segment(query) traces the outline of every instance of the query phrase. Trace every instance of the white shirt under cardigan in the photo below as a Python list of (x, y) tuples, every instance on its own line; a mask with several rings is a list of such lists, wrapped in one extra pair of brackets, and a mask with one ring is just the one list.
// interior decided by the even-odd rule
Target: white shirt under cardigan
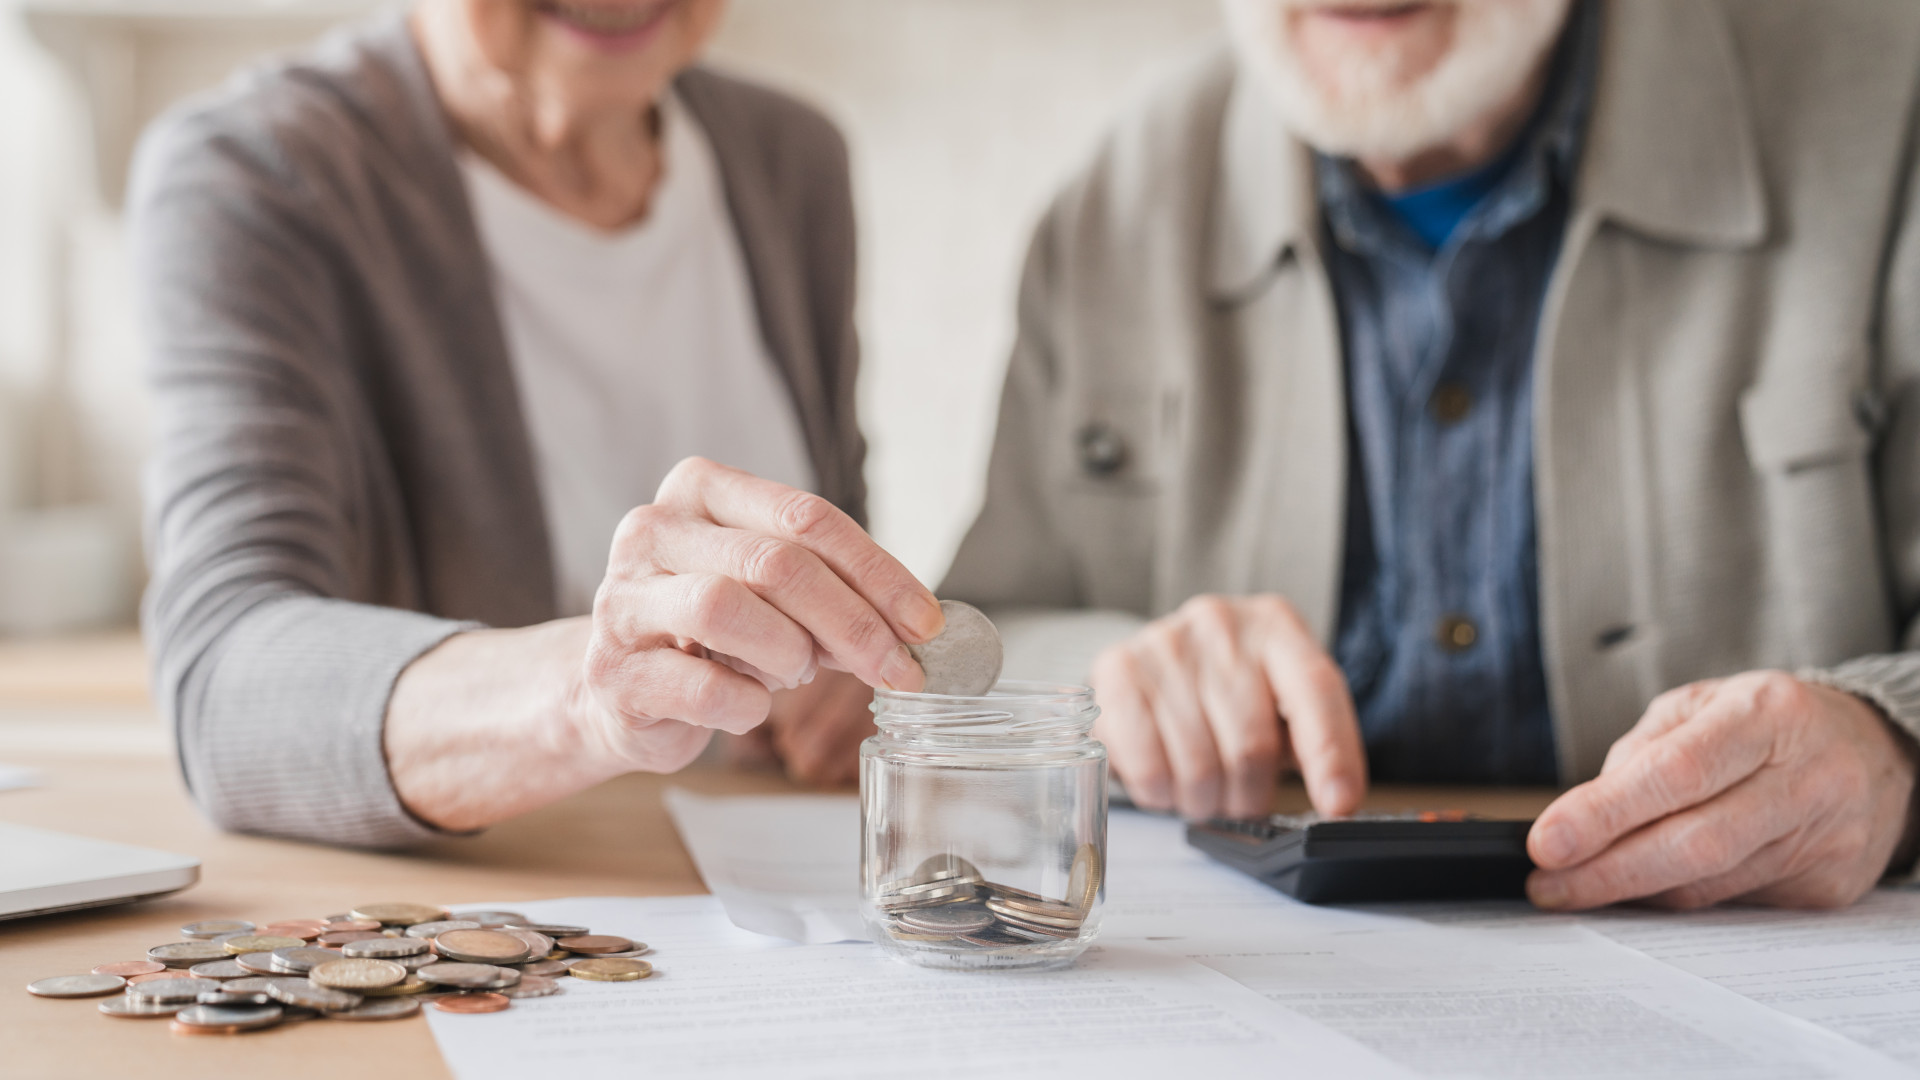
[(476, 155), (463, 153), (461, 163), (492, 277), (536, 465), (553, 555), (560, 615), (588, 614), (606, 567), (613, 533), (626, 511), (650, 501), (672, 465), (695, 454), (795, 487), (811, 489), (815, 479), (793, 399), (763, 342), (750, 283), (712, 148), (696, 120), (669, 94), (660, 107), (664, 169), (643, 222), (615, 233), (599, 230), (550, 208)]

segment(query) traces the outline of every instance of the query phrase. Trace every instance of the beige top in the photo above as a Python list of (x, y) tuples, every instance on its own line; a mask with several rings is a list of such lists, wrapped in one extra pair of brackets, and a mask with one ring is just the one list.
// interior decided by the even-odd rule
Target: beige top
[[(1696, 679), (1758, 668), (1819, 668), (1920, 732), (1920, 655), (1912, 654), (1920, 592), (1920, 230), (1911, 143), (1920, 57), (1920, 6), (1897, 0), (1614, 0), (1606, 7), (1596, 97), (1567, 237), (1548, 294), (1538, 343), (1534, 425), (1542, 634), (1563, 782), (1586, 779), (1658, 692)], [(1152, 617), (1201, 592), (1285, 594), (1324, 640), (1334, 629), (1342, 549), (1346, 417), (1338, 325), (1321, 253), (1310, 159), (1222, 50), (1202, 58), (1130, 112), (1052, 208), (1032, 243), (984, 509), (963, 544), (942, 593), (986, 605), (1108, 608)]]

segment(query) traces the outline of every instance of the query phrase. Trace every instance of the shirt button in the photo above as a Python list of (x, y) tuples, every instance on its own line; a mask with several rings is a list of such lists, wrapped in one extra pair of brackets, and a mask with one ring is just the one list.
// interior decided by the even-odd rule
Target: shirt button
[(1463, 386), (1456, 383), (1441, 383), (1434, 391), (1429, 402), (1430, 410), (1435, 419), (1447, 424), (1457, 423), (1468, 415), (1473, 405), (1472, 394)]
[(1477, 640), (1477, 628), (1472, 621), (1462, 616), (1450, 615), (1441, 619), (1436, 626), (1436, 637), (1441, 647), (1449, 652), (1461, 652), (1472, 647)]
[(1077, 441), (1083, 469), (1089, 474), (1097, 476), (1111, 475), (1116, 472), (1126, 463), (1127, 447), (1119, 433), (1105, 423), (1095, 422), (1086, 426), (1079, 432)]

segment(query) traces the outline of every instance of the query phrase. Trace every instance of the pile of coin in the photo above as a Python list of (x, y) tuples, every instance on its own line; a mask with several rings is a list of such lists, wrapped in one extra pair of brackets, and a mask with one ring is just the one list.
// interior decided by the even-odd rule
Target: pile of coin
[(941, 949), (1031, 949), (1078, 938), (1100, 892), (1103, 875), (1103, 855), (1092, 843), (1080, 846), (1070, 870), (1067, 899), (1054, 899), (987, 880), (971, 861), (948, 853), (927, 858), (908, 877), (881, 885), (869, 898), (885, 919), (885, 932), (896, 941), (924, 944)]
[(380, 902), (321, 919), (295, 919), (258, 926), (245, 920), (203, 921), (181, 927), (184, 940), (153, 947), (145, 960), (105, 962), (86, 974), (50, 977), (28, 984), (29, 994), (53, 998), (113, 997), (99, 1003), (99, 1012), (119, 1018), (171, 1018), (171, 1030), (181, 1034), (234, 1034), (317, 1017), (353, 1021), (394, 1019), (419, 1014), (423, 1003), (450, 1013), (490, 1013), (507, 1009), (513, 1000), (561, 993), (560, 975), (595, 981), (632, 981), (650, 976), (649, 947), (624, 937), (594, 933), (585, 926), (542, 924), (510, 911), (451, 912), (436, 905)]

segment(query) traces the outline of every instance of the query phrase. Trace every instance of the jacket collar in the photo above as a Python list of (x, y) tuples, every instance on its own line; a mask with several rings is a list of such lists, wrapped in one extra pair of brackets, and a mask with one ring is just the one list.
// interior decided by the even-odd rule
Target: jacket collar
[[(1592, 213), (1660, 239), (1697, 246), (1736, 248), (1756, 245), (1768, 236), (1767, 198), (1750, 98), (1725, 19), (1705, 0), (1606, 0), (1597, 82), (1575, 196), (1575, 214)], [(1208, 266), (1210, 292), (1229, 303), (1256, 291), (1289, 254), (1318, 235), (1319, 221), (1312, 152), (1286, 132), (1265, 91), (1255, 81), (1238, 73), (1226, 105)]]

